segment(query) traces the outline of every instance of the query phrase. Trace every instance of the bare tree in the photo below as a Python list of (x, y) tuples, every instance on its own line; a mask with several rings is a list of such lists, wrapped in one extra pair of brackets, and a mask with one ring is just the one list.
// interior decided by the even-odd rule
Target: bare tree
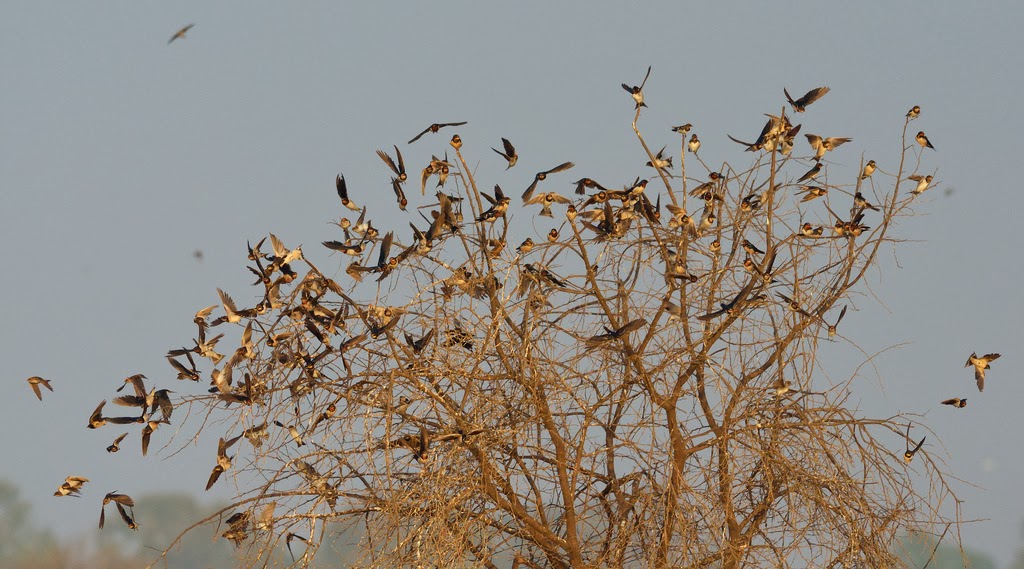
[[(822, 339), (845, 339), (838, 327), (853, 294), (863, 294), (865, 273), (879, 268), (879, 251), (898, 243), (892, 231), (933, 181), (907, 128), (917, 112), (892, 122), (904, 141), (883, 160), (859, 163), (857, 175), (832, 174), (827, 161), (847, 139), (809, 135), (811, 158), (793, 151), (801, 128), (775, 109), (741, 164), (705, 165), (690, 124), (672, 128), (681, 136), (679, 161), (651, 151), (639, 129), (644, 87), (623, 86), (636, 102), (632, 126), (650, 162), (614, 182), (570, 177), (571, 161), (538, 172), (519, 205), (501, 188), (480, 187), (462, 151), (488, 156), (499, 139), (465, 146), (458, 134), (441, 150), (437, 131), (454, 132), (461, 122), (430, 125), (416, 146), (377, 152), (392, 173), (397, 205), (411, 220), (375, 229), (356, 189), (337, 176), (338, 197), (360, 218), (339, 220), (339, 239), (324, 244), (343, 259), (344, 276), (334, 256), (289, 248), (274, 235), (249, 248), (248, 268), (257, 278), (243, 308), (222, 291), (217, 305), (196, 314), (197, 338), (169, 354), (180, 380), (212, 380), (210, 392), (184, 397), (197, 432), (218, 429), (209, 487), (232, 477), (241, 491), (232, 505), (189, 529), (213, 524), (217, 532), (245, 549), (250, 566), (263, 566), (282, 543), (292, 552), (293, 566), (305, 566), (329, 532), (355, 527), (361, 537), (357, 566), (692, 567), (782, 566), (887, 567), (900, 563), (892, 547), (897, 535), (918, 530), (938, 535), (959, 522), (958, 513), (944, 514), (940, 506), (953, 495), (941, 466), (908, 428), (917, 417), (866, 417), (851, 402), (852, 382), (826, 380), (817, 351)], [(407, 211), (406, 181), (418, 172), (427, 219)], [(549, 221), (549, 234), (526, 233), (509, 220), (513, 213)], [(827, 92), (823, 87), (791, 103), (801, 113)], [(514, 167), (515, 146), (503, 139), (501, 156)], [(431, 199), (425, 188), (436, 181), (440, 187)]]

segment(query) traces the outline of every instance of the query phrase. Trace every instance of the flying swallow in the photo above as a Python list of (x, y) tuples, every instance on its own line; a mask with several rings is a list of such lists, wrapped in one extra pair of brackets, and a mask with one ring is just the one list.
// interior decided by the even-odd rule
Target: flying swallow
[(979, 392), (983, 391), (984, 387), (985, 374), (985, 370), (990, 369), (990, 362), (994, 361), (1001, 356), (997, 353), (990, 353), (980, 357), (973, 351), (964, 367), (969, 367), (973, 365), (975, 369), (975, 378)]
[(908, 428), (906, 440), (907, 445), (906, 450), (904, 454), (903, 459), (906, 464), (910, 464), (913, 459), (914, 455), (918, 452), (924, 443), (927, 437), (923, 437), (919, 443), (911, 450), (909, 445), (911, 441), (909, 437), (910, 427), (908, 423)]
[(91, 429), (95, 429), (106, 424), (106, 419), (102, 415), (103, 408), (107, 400), (103, 400), (96, 408), (91, 415), (87, 427)]
[(821, 171), (823, 166), (821, 162), (817, 162), (813, 167), (797, 180), (798, 183), (813, 179), (818, 176)]
[(502, 156), (507, 161), (508, 165), (506, 169), (507, 170), (516, 165), (518, 159), (518, 155), (515, 148), (509, 140), (505, 138), (501, 138), (504, 150), (504, 152), (493, 147), (492, 150)]
[(539, 214), (540, 216), (553, 217), (551, 207), (554, 203), (563, 204), (571, 204), (573, 201), (554, 192), (547, 192), (534, 195), (523, 205), (527, 205), (542, 204), (542, 210)]
[(916, 136), (915, 139), (919, 145), (923, 148), (927, 147), (928, 148), (934, 149), (934, 147), (931, 143), (928, 138), (923, 131), (919, 131)]
[(522, 197), (524, 204), (530, 200), (539, 182), (545, 180), (548, 175), (561, 172), (570, 169), (575, 166), (573, 162), (565, 162), (561, 164), (543, 172), (539, 172), (535, 175), (535, 179), (523, 194)]
[(53, 495), (58, 497), (62, 497), (70, 495), (78, 496), (85, 483), (89, 482), (89, 479), (79, 476), (69, 475)]
[(633, 86), (631, 87), (624, 83), (620, 86), (631, 95), (636, 104), (636, 109), (647, 106), (644, 101), (643, 88), (651, 72), (651, 66), (649, 66), (643, 81), (639, 86)]
[(672, 160), (673, 160), (673, 156), (664, 157), (664, 154), (666, 147), (663, 147), (656, 155), (653, 161), (648, 161), (645, 165), (660, 170), (668, 169), (673, 167)]
[(604, 186), (592, 179), (588, 178), (582, 178), (573, 183), (576, 185), (575, 194), (578, 195), (585, 195), (586, 189), (593, 189), (595, 188), (602, 191), (609, 191)]
[(800, 113), (805, 112), (806, 107), (818, 100), (830, 91), (830, 87), (824, 86), (812, 89), (797, 100), (793, 100), (788, 92), (784, 87), (784, 94), (795, 112)]
[(778, 297), (787, 303), (789, 309), (794, 312), (798, 313), (804, 316), (811, 317), (810, 313), (803, 309), (798, 302), (787, 296), (780, 293), (776, 293)]
[(407, 179), (407, 174), (403, 158), (399, 149), (394, 145), (398, 162), (397, 166), (390, 156), (384, 150), (377, 150), (377, 154), (384, 162), (395, 174), (399, 182), (405, 182)]
[(740, 290), (738, 294), (728, 303), (720, 303), (720, 309), (698, 316), (697, 319), (703, 321), (708, 321), (724, 314), (733, 314), (738, 310), (740, 303), (745, 300), (750, 291), (753, 289), (754, 281), (752, 280)]
[(174, 41), (178, 39), (183, 39), (186, 37), (186, 33), (196, 24), (192, 23), (189, 23), (174, 33), (170, 38), (167, 43), (168, 45)]
[(869, 160), (865, 165), (861, 175), (859, 179), (863, 180), (871, 176), (876, 169), (876, 164), (874, 160)]
[(228, 527), (226, 531), (222, 533), (222, 537), (234, 543), (235, 547), (240, 547), (243, 542), (248, 538), (248, 534), (247, 530), (249, 525), (250, 512), (236, 512), (226, 520)]
[(967, 404), (967, 398), (952, 398), (941, 401), (941, 404), (948, 405), (952, 406), (956, 408), (964, 408)]
[(119, 443), (130, 433), (126, 432), (115, 439), (112, 444), (105, 448), (108, 453), (113, 453), (118, 452), (120, 449)]
[(349, 199), (347, 187), (344, 175), (338, 174), (336, 178), (336, 188), (338, 195), (341, 199), (342, 205), (354, 211), (360, 211), (360, 209), (353, 201)]
[(908, 120), (912, 120), (916, 118), (920, 115), (921, 111), (921, 107), (916, 105), (907, 112), (906, 116)]
[(919, 182), (918, 183), (917, 187), (909, 193), (916, 195), (922, 193), (928, 189), (933, 179), (932, 175), (923, 176), (919, 175), (912, 175), (907, 177), (908, 179)]
[(692, 153), (697, 154), (698, 151), (701, 145), (702, 144), (695, 133), (690, 136), (691, 137), (688, 143), (688, 150)]
[(142, 446), (142, 457), (147, 455), (151, 437), (152, 434), (161, 423), (165, 423), (168, 421), (164, 420), (156, 421), (150, 420), (142, 430), (141, 436)]
[(242, 436), (238, 436), (226, 441), (221, 437), (218, 442), (217, 459), (217, 463), (212, 471), (206, 486), (207, 491), (213, 486), (218, 479), (220, 475), (232, 466), (232, 460), (226, 453), (235, 443)]
[(821, 187), (811, 186), (804, 186), (798, 191), (806, 192), (806, 195), (799, 201), (804, 202), (810, 201), (823, 196), (827, 195), (827, 189)]
[(585, 341), (585, 347), (589, 350), (611, 342), (616, 339), (621, 338), (634, 331), (646, 326), (648, 322), (645, 318), (640, 318), (631, 321), (615, 329), (611, 329), (606, 326), (604, 327), (605, 333), (592, 336)]
[(125, 494), (120, 494), (115, 491), (106, 494), (103, 500), (101, 508), (101, 514), (99, 522), (99, 529), (103, 529), (105, 520), (105, 507), (109, 502), (114, 502), (122, 518), (130, 529), (137, 529), (137, 524), (135, 524), (133, 517), (124, 508), (134, 508), (134, 500), (129, 496)]
[(40, 385), (53, 392), (53, 389), (50, 381), (37, 376), (33, 376), (26, 379), (37, 398), (42, 402), (42, 395)]
[[(287, 429), (295, 442), (297, 443), (297, 446), (304, 446), (305, 444), (300, 435), (297, 429), (292, 425), (285, 425), (279, 421), (274, 420), (274, 424), (279, 427)], [(396, 323), (398, 319), (394, 319)]]
[(842, 137), (833, 137), (823, 138), (814, 134), (805, 134), (809, 144), (815, 151), (815, 159), (820, 161), (826, 152), (834, 150), (843, 144), (852, 141), (852, 138)]
[(463, 122), (443, 123), (435, 123), (431, 125), (418, 134), (407, 143), (412, 144), (424, 135), (429, 132), (433, 133), (437, 133), (441, 128), (453, 126), (461, 126), (467, 124), (467, 121), (461, 121)]

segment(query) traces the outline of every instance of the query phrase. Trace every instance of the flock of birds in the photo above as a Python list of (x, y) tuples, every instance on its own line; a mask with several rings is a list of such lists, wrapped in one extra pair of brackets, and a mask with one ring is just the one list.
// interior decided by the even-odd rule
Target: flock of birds
[[(271, 253), (261, 251), (266, 239), (248, 248), (249, 269), (264, 288), (262, 300), (252, 308), (240, 308), (228, 294), (218, 289), (220, 302), (197, 311), (194, 320), (199, 330), (192, 346), (169, 350), (167, 358), (180, 380), (199, 381), (203, 378), (194, 358), (206, 358), (213, 366), (210, 392), (228, 404), (251, 405), (268, 392), (261, 379), (245, 371), (243, 381), (234, 381), (234, 371), (261, 354), (253, 338), (254, 326), (260, 328), (265, 345), (273, 349), (283, 364), (301, 369), (303, 375), (288, 388), (297, 408), (293, 425), (274, 421), (300, 448), (316, 427), (329, 421), (338, 409), (334, 403), (312, 415), (303, 432), (298, 399), (310, 392), (322, 376), (318, 363), (330, 353), (338, 354), (347, 369), (344, 353), (368, 338), (387, 334), (397, 326), (403, 311), (390, 307), (357, 307), (338, 284), (313, 265), (298, 248), (290, 249), (271, 233)], [(343, 174), (336, 175), (335, 189), (343, 207), (360, 214), (356, 221), (340, 219), (344, 240), (323, 242), (324, 247), (355, 258), (344, 271), (357, 282), (372, 274), (379, 283), (414, 255), (427, 255), (444, 236), (461, 233), (463, 197), (442, 191), (454, 166), (445, 153), (444, 159), (433, 156), (420, 173), (421, 195), (426, 195), (427, 182), (436, 177), (436, 199), (424, 230), (411, 222), (412, 241), (401, 246), (392, 230), (382, 236), (367, 216), (367, 208), (356, 205)], [(586, 176), (573, 182), (576, 198), (540, 188), (550, 177), (575, 167), (568, 161), (537, 172), (520, 198), (524, 207), (540, 205), (540, 217), (554, 218), (553, 208), (562, 206), (575, 234), (587, 229), (599, 240), (622, 238), (636, 219), (662, 227), (661, 196), (652, 201), (646, 190), (649, 181), (638, 179), (620, 189), (611, 189)], [(109, 425), (141, 425), (141, 453), (146, 456), (153, 432), (170, 422), (174, 408), (170, 390), (147, 386), (144, 374), (127, 377), (117, 392), (131, 385), (133, 393), (114, 397), (113, 404), (136, 412), (117, 416), (104, 415), (105, 398), (89, 416), (87, 427), (92, 430)], [(666, 205), (669, 227), (692, 239), (705, 236), (717, 224), (716, 204), (723, 202), (727, 175), (710, 171), (707, 180), (688, 193), (706, 204), (701, 215), (691, 216), (682, 205)], [(806, 134), (815, 164), (797, 180), (802, 203), (828, 195), (828, 185), (813, 185), (825, 169), (823, 157), (852, 139)], [(751, 151), (791, 153), (800, 129), (783, 113), (771, 116), (754, 143), (731, 138)], [(276, 502), (269, 503), (259, 512), (237, 512), (229, 518), (223, 537), (240, 545), (252, 532), (271, 529)], [(218, 442), (215, 465), (205, 486), (208, 491), (233, 464), (229, 451), (242, 437), (258, 448), (268, 436), (266, 421)], [(423, 427), (418, 431), (381, 444), (409, 450), (417, 460), (426, 460), (431, 444), (473, 436), (483, 430), (433, 434)], [(825, 206), (836, 221), (832, 228), (836, 238), (855, 238), (869, 228), (863, 224), (866, 212), (881, 210), (858, 192), (854, 197), (850, 217), (844, 218)], [(398, 207), (404, 212), (409, 204), (404, 186), (410, 178), (401, 149), (395, 144), (393, 156), (380, 149), (376, 153), (393, 175), (391, 184)], [(523, 265), (519, 295), (543, 287), (568, 288), (568, 282), (539, 264)], [(442, 286), (447, 296), (461, 291), (476, 295), (500, 284), (474, 276), (468, 268), (456, 268)], [(478, 224), (492, 224), (507, 215), (512, 199), (496, 184), (493, 193), (479, 193), (488, 203), (474, 218)], [(296, 460), (297, 473), (332, 506), (339, 492), (312, 464)], [(103, 496), (99, 528), (104, 526), (106, 504), (113, 503), (126, 526), (137, 530), (132, 497), (114, 490)], [(773, 259), (746, 238), (741, 245), (748, 256), (743, 266), (772, 283)], [(597, 348), (644, 326), (647, 320), (637, 319), (585, 339), (587, 349)], [(210, 329), (225, 324), (242, 327), (240, 345), (226, 360), (216, 349), (224, 334), (210, 335)], [(702, 322), (738, 312), (752, 290), (753, 281), (719, 309), (695, 317)], [(295, 325), (284, 332), (266, 331), (257, 317), (281, 308)], [(984, 388), (985, 373), (1000, 354), (971, 355), (965, 367), (974, 367), (978, 391)], [(445, 335), (444, 346), (473, 349), (473, 339), (457, 320)], [(783, 90), (794, 113), (803, 113), (830, 90), (819, 86), (796, 100)], [(808, 312), (796, 300), (780, 293), (779, 297), (792, 311), (821, 320), (832, 337), (846, 312), (845, 306), (834, 324)], [(678, 257), (666, 260), (668, 281), (697, 281)], [(54, 496), (79, 496), (89, 478), (73, 475), (66, 478)], [(507, 171), (520, 163), (517, 148), (503, 137), (500, 147), (491, 149), (505, 161)], [(419, 338), (404, 332), (406, 349), (417, 355), (433, 341), (432, 329)], [(360, 319), (367, 330), (333, 346), (331, 338), (347, 329), (347, 320)], [(746, 213), (759, 209), (769, 196), (754, 193), (742, 198), (738, 207)], [(643, 90), (651, 68), (639, 86), (622, 85), (635, 102), (637, 112), (646, 105)], [(467, 122), (433, 123), (408, 141), (410, 145), (429, 135)], [(494, 258), (506, 249), (503, 232), (501, 239), (486, 239), (479, 244)], [(673, 166), (663, 148), (647, 165), (664, 173)], [(33, 376), (26, 381), (41, 401), (43, 388), (53, 392), (51, 381)], [(803, 223), (798, 238), (823, 238), (824, 227)], [(330, 291), (348, 301), (344, 307), (332, 308), (320, 301)], [(912, 193), (919, 194), (930, 187), (932, 175), (907, 177), (919, 183)], [(909, 464), (925, 439), (911, 447), (909, 424), (904, 459)], [(526, 257), (537, 244), (529, 237), (516, 248), (517, 255)], [(864, 165), (858, 179), (867, 179), (879, 168), (872, 159)], [(685, 147), (696, 156), (702, 143), (694, 132)], [(666, 298), (664, 306), (670, 316), (681, 317), (683, 310)], [(934, 148), (923, 131), (914, 138), (923, 150)], [(301, 260), (311, 269), (301, 280), (293, 265)], [(105, 450), (113, 454), (129, 432), (117, 436)], [(955, 397), (941, 403), (963, 409), (968, 399)], [(692, 124), (671, 127), (685, 141)], [(411, 401), (403, 397), (393, 411), (403, 414)], [(458, 154), (463, 142), (457, 133), (449, 141)], [(561, 240), (557, 227), (546, 235), (551, 244)], [(917, 105), (906, 114), (908, 123), (922, 113)], [(191, 24), (174, 33), (169, 43), (184, 37)], [(298, 289), (287, 294), (282, 288), (298, 279)], [(291, 532), (286, 538), (290, 550), (292, 540), (309, 541)], [(311, 353), (306, 347), (315, 338), (322, 348)], [(714, 254), (722, 248), (717, 239), (708, 246)], [(218, 307), (224, 314), (210, 320)], [(300, 299), (290, 306), (283, 298)], [(290, 346), (287, 357), (278, 348)]]

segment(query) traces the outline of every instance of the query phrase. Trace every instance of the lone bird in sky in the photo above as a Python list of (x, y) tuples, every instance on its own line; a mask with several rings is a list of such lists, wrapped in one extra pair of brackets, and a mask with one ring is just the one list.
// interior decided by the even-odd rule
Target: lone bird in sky
[(196, 24), (192, 23), (189, 23), (174, 33), (168, 41), (168, 45), (178, 39), (183, 39), (186, 37), (186, 33)]

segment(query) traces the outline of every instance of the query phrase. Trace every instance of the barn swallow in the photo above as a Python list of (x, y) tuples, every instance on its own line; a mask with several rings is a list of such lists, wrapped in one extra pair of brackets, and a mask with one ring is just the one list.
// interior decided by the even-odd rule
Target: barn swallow
[(150, 420), (142, 430), (141, 435), (141, 440), (142, 456), (146, 457), (152, 434), (161, 423), (166, 423), (166, 420), (154, 421)]
[(53, 389), (50, 381), (37, 376), (33, 376), (26, 379), (37, 398), (42, 402), (42, 395), (40, 385), (53, 392)]
[(337, 406), (335, 403), (330, 403), (323, 412), (316, 416), (316, 417), (310, 426), (308, 430), (310, 432), (314, 431), (321, 422), (328, 420), (336, 414)]
[(103, 399), (90, 416), (87, 428), (95, 429), (106, 424), (106, 418), (102, 416), (102, 412), (103, 408), (107, 401)]
[(688, 123), (678, 126), (671, 127), (672, 131), (680, 134), (685, 136), (685, 134), (689, 132), (693, 124)]
[(871, 176), (876, 169), (876, 164), (874, 160), (869, 160), (865, 165), (861, 175), (859, 179), (863, 180)]
[(819, 161), (824, 156), (826, 152), (834, 150), (843, 144), (852, 141), (852, 138), (842, 137), (833, 137), (823, 138), (814, 134), (805, 134), (809, 144), (815, 151), (815, 159)]
[(214, 485), (219, 478), (221, 474), (232, 466), (232, 459), (225, 454), (235, 443), (242, 436), (238, 436), (226, 441), (221, 437), (218, 442), (217, 459), (217, 463), (212, 471), (206, 486), (207, 491)]
[(408, 178), (403, 158), (399, 149), (394, 145), (398, 162), (397, 166), (390, 156), (384, 150), (377, 150), (377, 154), (384, 162), (395, 174), (399, 182), (405, 182)]
[(923, 437), (919, 443), (911, 450), (909, 446), (910, 442), (909, 435), (909, 424), (908, 426), (908, 430), (906, 442), (907, 442), (906, 450), (903, 456), (903, 459), (906, 464), (910, 464), (912, 461), (914, 456), (920, 449), (924, 443), (927, 437)]
[(261, 446), (264, 439), (266, 439), (268, 435), (266, 422), (245, 429), (242, 434), (250, 443), (253, 447), (257, 448)]
[(505, 138), (501, 138), (504, 151), (493, 148), (491, 149), (506, 160), (508, 164), (506, 170), (507, 170), (516, 165), (518, 159), (518, 155), (515, 148), (509, 140)]
[[(566, 211), (566, 215), (567, 219), (571, 222), (575, 220), (578, 214), (578, 212), (573, 204), (569, 204)], [(659, 198), (660, 200), (660, 195)]]
[(534, 242), (531, 238), (527, 238), (515, 249), (519, 254), (524, 255), (530, 252), (534, 246)]
[(585, 348), (592, 349), (611, 342), (616, 339), (621, 338), (634, 331), (646, 326), (648, 322), (645, 318), (640, 318), (631, 321), (615, 329), (604, 327), (605, 333), (592, 336), (585, 341)]
[(427, 346), (435, 333), (435, 329), (431, 328), (428, 332), (418, 339), (413, 338), (410, 334), (404, 332), (404, 336), (407, 343), (413, 350), (414, 354), (420, 354)]
[(784, 87), (784, 94), (795, 112), (800, 113), (805, 112), (806, 107), (818, 100), (830, 91), (830, 87), (824, 86), (812, 89), (797, 100), (793, 100), (788, 92)]
[(182, 380), (186, 380), (199, 381), (200, 375), (191, 356), (191, 351), (186, 351), (184, 355), (188, 358), (192, 367), (190, 368), (184, 365), (171, 356), (166, 356), (169, 362), (178, 372), (177, 379)]
[(787, 296), (780, 293), (776, 293), (778, 297), (787, 303), (789, 309), (794, 312), (798, 313), (804, 316), (811, 317), (810, 313), (803, 309), (798, 302)]
[(194, 27), (195, 23), (189, 23), (174, 33), (170, 38), (167, 43), (169, 45), (174, 41), (178, 39), (183, 39), (186, 37), (186, 33), (192, 28)]
[(112, 444), (105, 448), (108, 453), (113, 453), (118, 452), (120, 449), (119, 443), (130, 433), (126, 432), (115, 439)]
[(644, 96), (642, 90), (651, 72), (651, 66), (649, 66), (643, 81), (639, 86), (633, 86), (631, 87), (624, 83), (620, 86), (631, 95), (636, 104), (636, 109), (647, 106), (644, 101)]
[(920, 115), (921, 111), (921, 107), (916, 105), (907, 112), (906, 116), (908, 120), (912, 120), (916, 118)]
[[(305, 444), (297, 429), (292, 425), (285, 425), (279, 421), (274, 420), (274, 424), (279, 427), (287, 429), (292, 437), (299, 447), (304, 446)], [(397, 319), (394, 320), (397, 322)]]
[(941, 401), (941, 404), (948, 405), (952, 406), (956, 408), (964, 408), (967, 404), (967, 398), (952, 398)]
[(240, 546), (248, 537), (248, 528), (250, 515), (249, 512), (236, 512), (230, 516), (227, 520), (228, 529), (222, 535), (223, 538), (233, 542), (236, 548)]
[(431, 125), (411, 139), (407, 144), (412, 144), (428, 132), (437, 133), (441, 128), (453, 126), (461, 126), (467, 124), (467, 121), (461, 121), (463, 122), (443, 123), (435, 123)]
[(806, 192), (805, 196), (799, 201), (803, 202), (807, 202), (826, 195), (827, 193), (827, 189), (821, 187), (811, 186), (804, 186), (798, 191)]
[(575, 166), (573, 162), (565, 162), (546, 171), (539, 172), (535, 175), (535, 179), (523, 194), (522, 197), (524, 204), (530, 200), (539, 182), (545, 180), (548, 175), (561, 172), (570, 169)]
[(649, 161), (645, 164), (656, 169), (661, 170), (674, 167), (672, 163), (673, 158), (672, 156), (664, 157), (664, 154), (666, 147), (663, 147), (656, 155), (653, 161)]
[(840, 312), (835, 324), (828, 324), (828, 338), (835, 338), (839, 324), (839, 323), (843, 321), (843, 316), (846, 316), (846, 310), (848, 307), (844, 306)]
[(880, 211), (878, 207), (875, 206), (866, 200), (862, 193), (857, 192), (854, 197), (854, 203), (855, 207), (863, 209), (869, 209), (873, 211)]
[(733, 314), (738, 309), (740, 304), (747, 296), (753, 287), (755, 281), (751, 281), (741, 289), (737, 295), (728, 303), (720, 303), (720, 309), (698, 316), (697, 319), (703, 321), (708, 321), (724, 314)]
[(595, 188), (602, 191), (607, 191), (607, 189), (599, 183), (592, 179), (588, 178), (582, 178), (573, 183), (576, 185), (575, 194), (578, 195), (585, 195), (586, 189), (593, 189)]
[(719, 239), (715, 239), (709, 246), (709, 250), (716, 253), (720, 251), (721, 249), (721, 242)]
[(753, 243), (746, 239), (742, 240), (742, 246), (745, 251), (749, 254), (753, 254), (755, 253), (764, 255), (764, 251), (757, 248)]
[[(814, 226), (809, 222), (805, 222), (801, 227), (801, 234), (806, 237), (816, 237), (816, 230)], [(816, 228), (821, 230), (821, 227)]]
[(703, 217), (701, 222), (697, 228), (698, 235), (700, 234), (714, 225), (717, 220), (717, 218), (713, 211), (709, 209), (707, 209)]
[(129, 496), (125, 494), (120, 494), (115, 491), (106, 494), (103, 500), (101, 508), (101, 514), (99, 522), (99, 529), (103, 529), (105, 520), (105, 507), (109, 502), (114, 502), (117, 507), (122, 518), (131, 529), (137, 529), (137, 524), (135, 524), (133, 519), (124, 508), (134, 508), (134, 500)]
[(985, 370), (990, 369), (990, 362), (994, 361), (1001, 356), (997, 353), (989, 353), (979, 358), (975, 352), (972, 352), (964, 367), (974, 366), (975, 370), (975, 378), (979, 392), (983, 391), (985, 378)]
[(338, 174), (336, 178), (336, 187), (337, 193), (341, 200), (342, 205), (354, 211), (360, 211), (360, 209), (353, 201), (349, 199), (346, 181), (343, 175)]
[(559, 233), (556, 228), (552, 228), (547, 234), (547, 238), (550, 243), (556, 243), (559, 238)]
[(928, 148), (934, 149), (934, 147), (927, 137), (923, 131), (919, 131), (916, 136), (915, 139), (919, 145), (923, 148), (927, 147)]
[(697, 154), (698, 151), (701, 145), (702, 144), (695, 133), (690, 136), (691, 137), (688, 143), (688, 150), (692, 153)]
[(396, 198), (396, 202), (400, 210), (405, 211), (408, 204), (408, 201), (398, 178), (392, 178), (392, 188)]
[(817, 162), (813, 167), (797, 180), (798, 183), (813, 179), (818, 176), (821, 171), (823, 166), (821, 162)]
[(534, 195), (523, 204), (526, 205), (542, 204), (542, 209), (539, 216), (553, 217), (551, 207), (554, 203), (563, 204), (571, 204), (572, 200), (553, 192), (547, 192)]
[(748, 212), (754, 210), (759, 209), (761, 205), (761, 198), (757, 193), (752, 193), (741, 200), (740, 207), (741, 211)]
[(54, 496), (61, 497), (71, 495), (78, 496), (85, 483), (89, 482), (89, 479), (79, 476), (69, 475), (54, 494)]
[(908, 179), (919, 182), (918, 183), (917, 187), (909, 193), (916, 195), (922, 193), (928, 189), (933, 179), (932, 175), (923, 176), (919, 175), (912, 175), (907, 177)]

